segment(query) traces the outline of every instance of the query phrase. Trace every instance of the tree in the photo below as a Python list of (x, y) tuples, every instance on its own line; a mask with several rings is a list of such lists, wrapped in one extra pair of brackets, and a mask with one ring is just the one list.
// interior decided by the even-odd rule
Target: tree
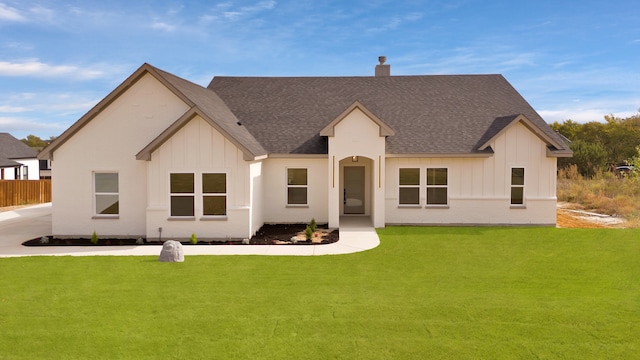
[[(580, 173), (586, 176), (591, 176), (596, 172), (606, 168), (607, 166), (611, 167), (621, 164), (636, 155), (636, 148), (640, 143), (640, 113), (627, 118), (618, 118), (612, 115), (604, 115), (605, 122), (598, 122), (594, 121), (582, 124), (569, 120), (562, 123), (555, 122), (550, 126), (572, 142), (571, 148), (574, 152), (574, 158), (559, 159), (558, 166), (563, 167), (576, 164)], [(604, 164), (602, 159), (603, 153), (606, 153)]]
[(595, 142), (588, 142), (581, 140), (576, 140), (572, 142), (570, 146), (573, 153), (572, 163), (577, 165), (579, 173), (586, 177), (590, 177), (607, 168), (608, 153), (606, 148), (602, 144)]
[(45, 147), (48, 143), (40, 138), (40, 137), (33, 135), (29, 135), (25, 138), (20, 140), (24, 143), (33, 148), (40, 148)]

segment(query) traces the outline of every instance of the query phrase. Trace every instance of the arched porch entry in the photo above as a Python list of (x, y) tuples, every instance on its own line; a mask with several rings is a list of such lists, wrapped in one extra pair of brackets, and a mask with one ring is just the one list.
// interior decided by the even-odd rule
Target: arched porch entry
[(385, 141), (386, 137), (395, 135), (393, 130), (361, 104), (356, 101), (325, 127), (321, 130), (320, 135), (328, 137), (329, 201), (329, 227), (339, 227), (341, 217), (369, 217), (374, 227), (384, 227), (385, 223), (384, 204)]
[(381, 182), (383, 175), (381, 171), (383, 167), (381, 155), (376, 159), (360, 155), (353, 155), (340, 159), (331, 159), (333, 172), (331, 179), (329, 195), (329, 227), (340, 227), (340, 219), (357, 217), (367, 221), (376, 227), (384, 227), (384, 194)]

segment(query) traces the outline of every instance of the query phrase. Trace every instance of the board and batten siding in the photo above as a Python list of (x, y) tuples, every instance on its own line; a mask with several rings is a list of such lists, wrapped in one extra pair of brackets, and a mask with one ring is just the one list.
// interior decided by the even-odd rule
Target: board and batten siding
[[(145, 235), (145, 213), (147, 205), (147, 178), (146, 162), (136, 160), (136, 154), (155, 138), (188, 109), (187, 105), (151, 75), (147, 74), (137, 81), (73, 135), (54, 152), (52, 164), (52, 195), (53, 199), (52, 216), (52, 231), (54, 236), (89, 236), (95, 231), (99, 237), (136, 237)], [(117, 172), (119, 177), (119, 217), (115, 219), (94, 219), (93, 172)]]
[[(159, 238), (158, 228), (162, 227), (162, 239), (188, 239), (193, 232), (199, 239), (247, 238), (251, 236), (250, 205), (258, 200), (251, 196), (250, 178), (252, 169), (255, 173), (260, 168), (250, 167), (250, 162), (244, 161), (242, 151), (200, 117), (196, 116), (151, 154), (151, 159), (148, 163), (148, 180), (147, 239)], [(195, 219), (189, 220), (170, 219), (170, 173), (194, 173), (196, 181)], [(202, 219), (202, 198), (200, 180), (203, 173), (226, 173), (227, 215), (225, 219)]]
[[(264, 223), (309, 223), (312, 218), (319, 223), (328, 223), (328, 175), (327, 158), (305, 158), (297, 157), (295, 158), (269, 158), (264, 161), (263, 169), (264, 183), (267, 188), (264, 192), (263, 211)], [(287, 206), (287, 168), (307, 168), (307, 206)]]
[[(408, 158), (388, 157), (386, 163), (386, 224), (526, 224), (555, 225), (556, 190), (556, 158), (547, 156), (546, 144), (521, 123), (517, 123), (507, 129), (490, 144), (495, 153), (489, 158)], [(447, 207), (426, 207), (426, 168), (448, 168), (448, 199), (449, 203)], [(420, 186), (420, 207), (402, 207), (398, 205), (399, 168), (419, 168), (421, 177)], [(525, 167), (525, 207), (510, 206), (511, 172), (512, 167)]]

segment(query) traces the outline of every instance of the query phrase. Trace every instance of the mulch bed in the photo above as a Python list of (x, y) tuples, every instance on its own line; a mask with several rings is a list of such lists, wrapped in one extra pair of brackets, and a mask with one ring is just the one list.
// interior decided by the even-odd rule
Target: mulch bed
[[(339, 230), (335, 229), (322, 237), (320, 242), (298, 241), (294, 243), (289, 240), (305, 230), (307, 224), (264, 224), (249, 241), (249, 245), (313, 245), (333, 243), (339, 241)], [(98, 238), (98, 244), (92, 244), (90, 238), (59, 239), (49, 236), (44, 243), (41, 238), (32, 239), (21, 244), (24, 246), (114, 246), (137, 245), (162, 245), (162, 242), (156, 241), (151, 241), (147, 242), (146, 239), (119, 239)], [(200, 241), (195, 245), (245, 245), (242, 240), (235, 239), (231, 240), (207, 241)], [(194, 245), (187, 241), (181, 243), (184, 245)], [(318, 229), (327, 229), (326, 226), (319, 225)]]

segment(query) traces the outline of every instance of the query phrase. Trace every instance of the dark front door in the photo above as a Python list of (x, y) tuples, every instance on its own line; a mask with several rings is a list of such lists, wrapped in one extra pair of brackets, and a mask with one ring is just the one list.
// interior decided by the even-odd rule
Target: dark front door
[(364, 214), (365, 206), (365, 168), (362, 166), (348, 166), (344, 168), (344, 183), (343, 196), (344, 214)]

